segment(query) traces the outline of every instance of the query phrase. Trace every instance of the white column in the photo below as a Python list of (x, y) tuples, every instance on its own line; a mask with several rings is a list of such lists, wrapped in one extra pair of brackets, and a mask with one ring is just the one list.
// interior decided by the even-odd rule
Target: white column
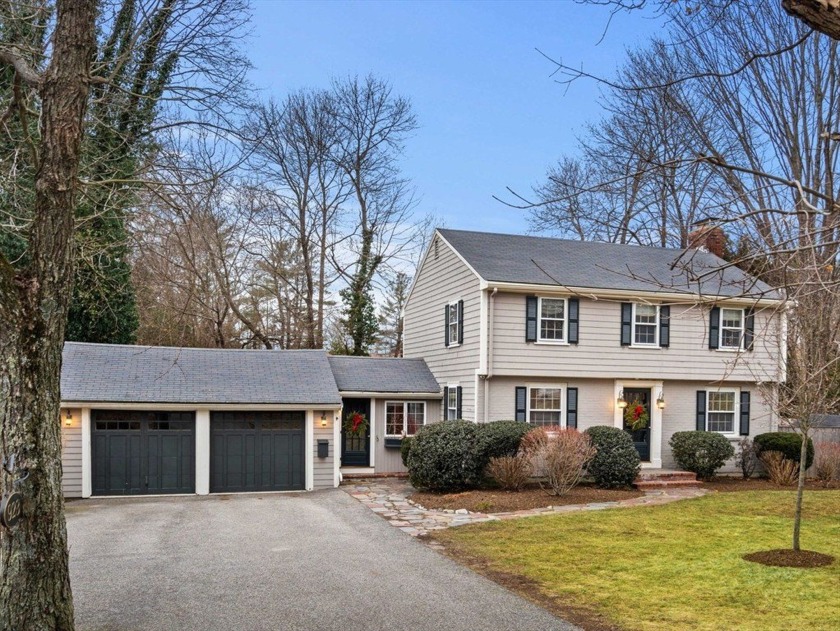
[(369, 436), (370, 448), (369, 466), (373, 468), (375, 465), (375, 461), (376, 443), (378, 439), (376, 425), (376, 399), (371, 397), (370, 402)]
[(209, 409), (200, 409), (196, 410), (195, 445), (195, 492), (199, 495), (205, 495), (209, 494), (210, 486), (210, 413)]
[(340, 409), (329, 412), (333, 415), (333, 452), (334, 474), (334, 486), (338, 487), (341, 481), (341, 475), (340, 471), (341, 461), (341, 445), (340, 440), (341, 420), (343, 416), (343, 411)]
[(82, 408), (81, 413), (82, 453), (82, 498), (90, 498), (92, 494), (92, 456), (91, 441), (91, 412), (90, 408)]
[(312, 409), (306, 410), (305, 431), (305, 447), (304, 451), (305, 463), (305, 489), (309, 491), (314, 489), (314, 451), (315, 447), (314, 440), (314, 413)]
[(662, 458), (661, 454), (663, 427), (663, 418), (664, 410), (660, 409), (656, 404), (657, 398), (663, 393), (664, 383), (661, 381), (656, 381), (652, 390), (650, 406), (651, 410), (650, 416), (651, 432), (651, 452), (650, 456), (651, 460), (650, 468), (662, 468)]

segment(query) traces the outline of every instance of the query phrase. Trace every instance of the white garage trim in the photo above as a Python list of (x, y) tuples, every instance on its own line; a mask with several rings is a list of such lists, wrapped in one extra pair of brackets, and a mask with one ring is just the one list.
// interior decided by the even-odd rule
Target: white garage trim
[(305, 490), (310, 491), (314, 489), (314, 451), (315, 447), (314, 438), (314, 413), (312, 409), (307, 409), (305, 415), (305, 448), (304, 452), (305, 462)]
[(210, 487), (210, 443), (211, 439), (210, 416), (210, 409), (198, 409), (195, 413), (195, 493), (199, 495), (208, 495)]
[(90, 408), (82, 408), (81, 413), (82, 449), (81, 448), (82, 468), (82, 498), (88, 498), (92, 496), (92, 465), (91, 432), (91, 412)]

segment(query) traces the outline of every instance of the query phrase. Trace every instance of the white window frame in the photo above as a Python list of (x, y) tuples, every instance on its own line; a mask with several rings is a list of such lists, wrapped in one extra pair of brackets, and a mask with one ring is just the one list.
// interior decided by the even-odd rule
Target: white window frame
[[(458, 384), (447, 384), (447, 395), (448, 399), (445, 403), (444, 412), (444, 420), (457, 420), (457, 392)], [(453, 396), (455, 397), (454, 402), (454, 406), (450, 407), (450, 402)], [(450, 419), (449, 412), (451, 410), (453, 411), (453, 415)]]
[[(458, 300), (449, 303), (449, 318), (448, 322), (449, 342), (447, 348), (460, 346), (459, 336), (460, 326), (459, 301)], [(453, 325), (455, 328), (455, 333), (453, 337), (452, 331)], [(453, 323), (452, 316), (453, 312), (455, 315), (455, 320)]]
[(560, 421), (556, 424), (564, 428), (567, 427), (567, 384), (531, 384), (527, 386), (526, 397), (526, 422), (534, 427), (543, 427), (543, 424), (533, 424), (531, 420), (531, 415), (532, 409), (531, 404), (531, 391), (534, 389), (551, 389), (560, 391), (560, 406), (559, 410), (555, 409), (549, 410), (532, 410), (541, 412), (559, 412), (560, 416)]
[[(659, 348), (660, 338), (659, 340), (660, 328), (660, 305), (652, 305), (645, 303), (632, 303), (631, 334), (631, 347), (655, 348)], [(653, 324), (655, 332), (653, 343), (642, 343), (636, 341), (636, 335), (637, 319), (637, 307), (641, 304), (654, 307), (656, 315), (655, 320)], [(651, 324), (644, 323), (644, 326), (651, 326)]]
[[(568, 345), (568, 327), (569, 323), (568, 298), (547, 296), (545, 297), (538, 297), (537, 314), (537, 338), (536, 342), (540, 344), (547, 344)], [(562, 339), (542, 338), (542, 328), (541, 324), (544, 318), (542, 316), (542, 305), (544, 300), (562, 301), (563, 305), (564, 319), (563, 317)], [(556, 318), (546, 318), (550, 320), (556, 320)]]
[[(746, 314), (745, 309), (741, 308), (727, 307), (720, 307), (718, 338), (718, 350), (731, 351), (739, 351), (743, 349), (745, 335), (746, 319)], [(724, 311), (739, 311), (741, 315), (740, 319), (741, 325), (739, 329), (731, 327), (724, 327)], [(723, 345), (723, 336), (724, 328), (731, 331), (739, 330), (739, 343), (735, 346)]]
[[(719, 388), (714, 390), (707, 390), (706, 395), (706, 401), (705, 424), (706, 431), (712, 431), (728, 437), (737, 436), (739, 431), (740, 405), (740, 388)], [(732, 431), (728, 432), (713, 430), (709, 430), (709, 413), (730, 413), (727, 411), (710, 409), (710, 401), (712, 393), (733, 393), (733, 418)]]
[[(426, 405), (425, 401), (406, 400), (402, 401), (396, 400), (385, 400), (385, 437), (393, 437), (414, 436), (414, 434), (410, 434), (407, 432), (408, 424), (408, 408), (409, 404), (418, 404), (422, 406), (423, 414), (423, 419), (422, 426), (426, 426)], [(394, 434), (388, 433), (388, 406), (390, 405), (402, 406), (403, 410), (403, 431), (399, 434)]]

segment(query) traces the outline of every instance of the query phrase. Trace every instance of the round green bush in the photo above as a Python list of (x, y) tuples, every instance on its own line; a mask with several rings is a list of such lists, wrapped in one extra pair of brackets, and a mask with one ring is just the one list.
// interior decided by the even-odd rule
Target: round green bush
[(477, 447), (477, 464), (483, 472), (491, 458), (516, 455), (522, 439), (532, 428), (528, 423), (506, 420), (478, 424)]
[[(759, 458), (764, 451), (777, 451), (782, 453), (785, 458), (799, 462), (801, 453), (802, 439), (799, 434), (791, 432), (773, 432), (756, 435), (754, 439), (757, 454)], [(812, 440), (809, 437), (807, 449), (806, 468), (811, 467), (814, 459), (814, 448)]]
[(431, 424), (421, 429), (414, 438), (409, 448), (405, 463), (409, 471), (409, 480), (414, 487), (438, 491), (447, 491), (473, 488), (482, 484), (486, 468), (491, 458), (515, 455), (522, 438), (531, 428), (526, 423), (511, 421), (501, 421), (478, 424), (469, 421), (455, 420)]
[(411, 448), (412, 442), (412, 437), (405, 436), (402, 440), (400, 447), (400, 453), (402, 462), (405, 467), (408, 467), (408, 459)]
[(590, 438), (597, 451), (594, 457), (587, 466), (587, 471), (594, 479), (597, 485), (602, 488), (617, 488), (631, 486), (635, 480), (640, 469), (640, 458), (630, 435), (622, 429), (609, 426), (596, 426), (588, 428), (585, 432)]
[(410, 482), (416, 488), (437, 491), (460, 490), (475, 487), (481, 480), (481, 471), (477, 473), (476, 456), (478, 425), (469, 421), (453, 420), (428, 425), (422, 428), (413, 439), (407, 460)]
[(723, 466), (727, 460), (735, 456), (735, 449), (726, 437), (716, 432), (698, 431), (676, 432), (669, 441), (675, 461), (680, 468), (695, 473), (700, 480), (708, 480), (712, 478), (717, 470)]

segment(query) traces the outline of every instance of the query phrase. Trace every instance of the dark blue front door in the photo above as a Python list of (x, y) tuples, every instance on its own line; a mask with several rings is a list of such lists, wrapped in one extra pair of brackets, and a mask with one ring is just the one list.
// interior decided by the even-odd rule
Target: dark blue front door
[[(342, 445), (341, 466), (355, 466), (368, 467), (370, 463), (370, 422), (371, 416), (370, 399), (354, 399), (348, 398), (343, 400), (342, 423)], [(351, 434), (345, 430), (345, 423), (347, 418), (355, 412), (363, 414), (368, 420), (368, 430), (358, 435)]]
[(642, 429), (634, 430), (627, 426), (626, 419), (624, 423), (624, 428), (631, 436), (642, 462), (650, 462), (650, 448), (651, 438), (650, 419), (652, 418), (651, 401), (651, 389), (639, 388), (630, 389), (624, 388), (624, 395), (625, 399), (628, 403), (628, 410), (636, 404), (643, 405), (648, 415), (649, 420), (646, 427)]

